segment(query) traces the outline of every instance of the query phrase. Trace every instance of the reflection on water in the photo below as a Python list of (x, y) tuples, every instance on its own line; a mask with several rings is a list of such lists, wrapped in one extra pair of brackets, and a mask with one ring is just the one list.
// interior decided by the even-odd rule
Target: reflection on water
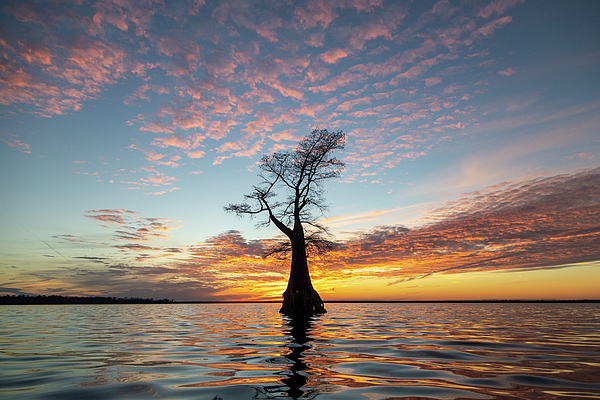
[(151, 398), (188, 399), (396, 399), (400, 398), (463, 399), (545, 399), (600, 398), (600, 304), (329, 304), (327, 314), (307, 320), (293, 320), (279, 314), (277, 304), (153, 304), (149, 305), (92, 305), (0, 306), (0, 397), (10, 399), (80, 399)]
[(308, 343), (312, 340), (309, 334), (311, 327), (311, 319), (301, 318), (292, 318), (287, 321), (290, 328), (289, 333), (292, 339), (289, 345), (289, 352), (285, 357), (293, 362), (290, 366), (290, 370), (291, 374), (287, 377), (282, 379), (282, 383), (288, 387), (287, 393), (290, 398), (297, 399), (305, 392), (301, 388), (306, 385), (308, 379), (306, 374), (303, 371), (309, 370), (309, 366), (304, 362), (304, 357), (302, 353), (311, 347)]

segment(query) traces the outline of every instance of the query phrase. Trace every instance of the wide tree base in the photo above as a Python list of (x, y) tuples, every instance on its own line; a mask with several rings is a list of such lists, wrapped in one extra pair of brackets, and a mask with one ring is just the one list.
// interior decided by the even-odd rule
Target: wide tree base
[(324, 304), (319, 295), (314, 288), (308, 288), (304, 290), (291, 290), (288, 288), (283, 295), (283, 304), (280, 313), (293, 317), (309, 316), (326, 313), (326, 310)]

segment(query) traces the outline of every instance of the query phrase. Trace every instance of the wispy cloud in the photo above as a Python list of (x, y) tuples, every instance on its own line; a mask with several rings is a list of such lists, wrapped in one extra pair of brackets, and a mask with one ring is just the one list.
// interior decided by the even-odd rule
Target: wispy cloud
[(18, 137), (19, 136), (8, 133), (0, 133), (0, 141), (4, 142), (7, 145), (14, 148), (18, 149), (24, 153), (31, 153), (30, 149), (30, 145), (25, 143), (18, 139)]
[[(428, 224), (411, 229), (399, 227), (381, 227), (359, 235), (356, 239), (341, 243), (339, 248), (328, 256), (328, 263), (318, 267), (326, 273), (328, 265), (336, 265), (355, 274), (361, 275), (364, 268), (368, 272), (372, 266), (380, 266), (379, 277), (400, 279), (420, 277), (433, 274), (516, 269), (541, 269), (596, 260), (600, 257), (600, 252), (595, 244), (600, 237), (600, 204), (599, 197), (600, 169), (596, 168), (567, 174), (508, 184), (466, 194), (461, 199), (431, 210)], [(395, 267), (386, 270), (386, 265)]]
[(137, 212), (123, 209), (103, 209), (99, 210), (92, 210), (86, 211), (85, 217), (103, 223), (105, 228), (110, 228), (112, 224), (115, 228), (114, 238), (118, 240), (147, 242), (158, 238), (167, 238), (171, 236), (167, 232), (183, 227), (180, 225), (175, 225), (175, 222), (168, 219), (146, 217)]

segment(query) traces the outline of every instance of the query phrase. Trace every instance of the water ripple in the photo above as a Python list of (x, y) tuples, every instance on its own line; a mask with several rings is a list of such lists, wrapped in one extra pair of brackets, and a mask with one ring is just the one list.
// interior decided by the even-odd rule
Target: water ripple
[(596, 304), (330, 304), (327, 314), (308, 320), (291, 320), (280, 315), (276, 304), (154, 304), (150, 305), (95, 305), (3, 306), (0, 311), (0, 397), (10, 399), (117, 399), (121, 398), (218, 399), (378, 399), (421, 398), (444, 399), (580, 399), (600, 398), (600, 307)]

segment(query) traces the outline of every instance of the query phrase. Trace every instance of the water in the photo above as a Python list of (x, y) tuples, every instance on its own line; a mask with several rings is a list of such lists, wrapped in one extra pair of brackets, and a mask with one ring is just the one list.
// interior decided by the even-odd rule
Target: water
[(328, 304), (328, 313), (309, 321), (292, 321), (278, 314), (278, 304), (196, 304), (0, 306), (0, 398), (5, 399), (223, 399), (404, 399), (600, 399), (600, 304), (410, 304)]

